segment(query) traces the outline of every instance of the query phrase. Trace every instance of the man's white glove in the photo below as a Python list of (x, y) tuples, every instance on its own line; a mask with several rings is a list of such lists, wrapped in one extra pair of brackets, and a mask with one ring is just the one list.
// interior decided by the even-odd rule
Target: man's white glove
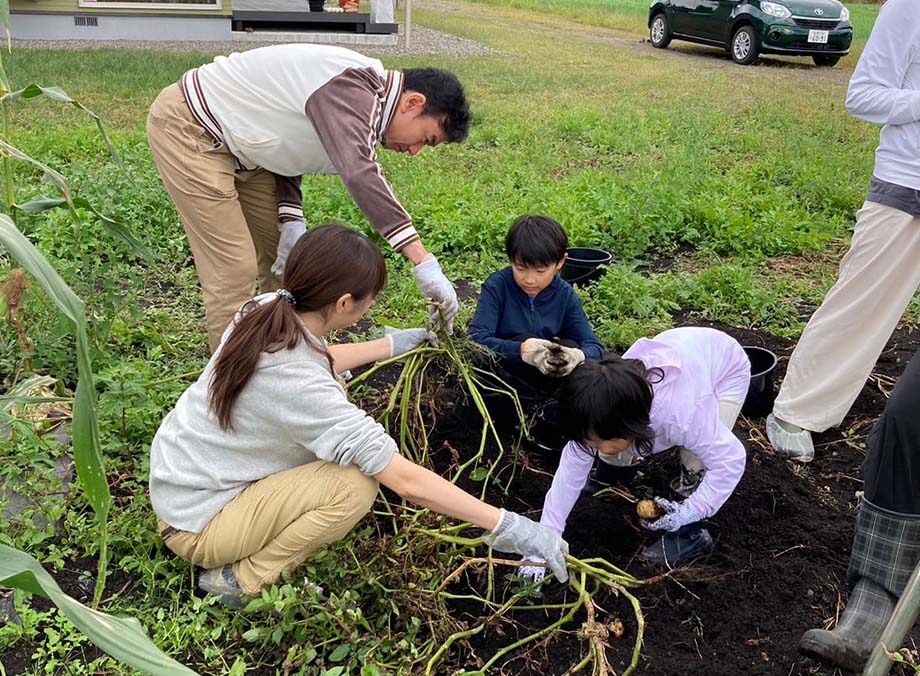
[[(518, 569), (519, 575), (530, 579), (535, 583), (541, 582), (544, 578), (547, 570), (548, 569), (542, 566), (523, 566)], [(535, 563), (546, 563), (544, 560), (538, 557), (530, 557), (525, 561)]]
[(446, 329), (448, 333), (452, 332), (454, 320), (459, 310), (459, 305), (455, 289), (443, 273), (437, 259), (430, 253), (424, 260), (413, 268), (418, 289), (423, 296), (438, 303), (443, 307), (440, 313), (436, 306), (429, 306), (429, 315), (434, 326), (438, 327), (441, 322), (441, 314), (446, 324)]
[(532, 338), (524, 341), (522, 345), (522, 361), (536, 368), (543, 374), (550, 377), (563, 377), (569, 374), (577, 366), (585, 361), (585, 355), (581, 349), (565, 347), (544, 339)]
[(688, 500), (678, 503), (655, 496), (654, 501), (665, 513), (657, 519), (652, 521), (640, 520), (640, 524), (644, 527), (651, 530), (662, 530), (670, 532), (676, 531), (685, 525), (698, 522), (703, 518), (700, 513)]
[(384, 332), (385, 337), (389, 340), (391, 351), (390, 357), (396, 357), (412, 350), (420, 346), (426, 342), (433, 345), (437, 345), (437, 338), (434, 333), (425, 329), (418, 328), (408, 329), (397, 329), (390, 327), (385, 327)]
[(498, 524), (494, 531), (484, 535), (483, 539), (490, 547), (503, 552), (517, 553), (528, 559), (546, 560), (558, 581), (565, 582), (569, 579), (565, 557), (568, 552), (568, 544), (556, 531), (519, 514), (502, 509)]
[(276, 258), (271, 268), (271, 272), (282, 277), (286, 263), (289, 254), (294, 245), (306, 231), (306, 223), (302, 220), (296, 220), (280, 223), (278, 227), (280, 234), (277, 249)]

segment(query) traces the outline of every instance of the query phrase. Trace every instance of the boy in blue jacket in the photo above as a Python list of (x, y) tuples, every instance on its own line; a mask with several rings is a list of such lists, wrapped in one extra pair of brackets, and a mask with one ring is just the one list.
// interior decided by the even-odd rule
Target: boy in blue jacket
[(546, 216), (525, 215), (515, 221), (505, 238), (505, 248), (511, 265), (491, 275), (483, 285), (479, 302), (468, 332), (472, 340), (497, 354), (500, 368), (499, 376), (518, 391), (525, 404), (533, 402), (540, 408), (554, 397), (560, 378), (567, 375), (586, 359), (599, 359), (605, 350), (588, 323), (581, 300), (569, 284), (557, 275), (565, 263), (568, 239), (561, 225)]

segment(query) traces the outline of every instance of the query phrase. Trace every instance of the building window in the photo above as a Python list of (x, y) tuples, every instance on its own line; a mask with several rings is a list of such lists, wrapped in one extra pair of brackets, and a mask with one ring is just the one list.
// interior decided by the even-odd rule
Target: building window
[(107, 8), (148, 10), (159, 9), (173, 9), (178, 10), (201, 9), (220, 10), (222, 0), (79, 0), (79, 8), (91, 8), (101, 10)]

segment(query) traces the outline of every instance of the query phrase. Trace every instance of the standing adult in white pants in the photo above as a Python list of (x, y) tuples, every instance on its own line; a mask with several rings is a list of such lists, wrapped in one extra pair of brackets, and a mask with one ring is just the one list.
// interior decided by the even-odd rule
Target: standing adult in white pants
[(883, 126), (867, 200), (858, 213), (850, 248), (840, 264), (838, 279), (808, 323), (791, 358), (772, 414), (767, 417), (767, 436), (775, 449), (788, 457), (808, 463), (815, 456), (811, 434), (840, 424), (855, 400), (920, 283), (920, 85), (920, 7), (916, 0), (890, 0), (883, 6), (849, 84), (846, 107), (854, 117)]

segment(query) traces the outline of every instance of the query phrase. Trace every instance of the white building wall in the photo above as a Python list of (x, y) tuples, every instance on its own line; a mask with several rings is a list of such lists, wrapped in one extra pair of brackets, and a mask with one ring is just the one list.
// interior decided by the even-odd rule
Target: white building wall
[[(228, 41), (232, 39), (231, 20), (229, 16), (204, 17), (141, 15), (106, 15), (26, 13), (13, 12), (10, 16), (10, 30), (12, 38), (35, 40), (65, 40), (69, 39), (90, 40), (187, 41)], [(97, 26), (76, 25), (75, 17), (90, 17), (96, 20)]]

